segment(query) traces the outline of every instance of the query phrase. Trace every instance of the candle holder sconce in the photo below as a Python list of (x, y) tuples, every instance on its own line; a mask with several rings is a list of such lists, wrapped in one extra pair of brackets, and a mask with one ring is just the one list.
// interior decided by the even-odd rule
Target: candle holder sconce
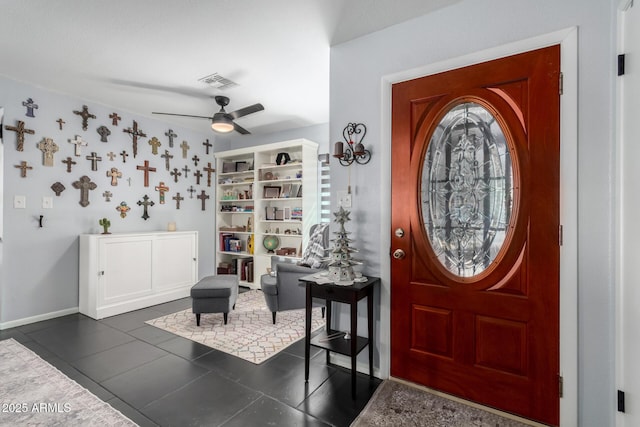
[(349, 123), (343, 130), (343, 137), (345, 142), (339, 141), (335, 143), (333, 157), (337, 158), (342, 166), (348, 166), (355, 162), (362, 165), (366, 164), (370, 161), (371, 157), (370, 151), (365, 149), (362, 141), (366, 134), (366, 126), (361, 123)]

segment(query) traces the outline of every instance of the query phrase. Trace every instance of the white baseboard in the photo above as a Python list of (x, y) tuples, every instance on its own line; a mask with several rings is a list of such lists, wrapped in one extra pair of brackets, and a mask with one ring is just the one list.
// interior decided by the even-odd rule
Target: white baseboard
[(0, 324), (0, 330), (3, 330), (38, 322), (55, 318), (71, 314), (78, 313), (80, 308), (75, 307), (74, 308), (70, 308), (53, 312), (46, 313), (38, 315), (6, 322)]

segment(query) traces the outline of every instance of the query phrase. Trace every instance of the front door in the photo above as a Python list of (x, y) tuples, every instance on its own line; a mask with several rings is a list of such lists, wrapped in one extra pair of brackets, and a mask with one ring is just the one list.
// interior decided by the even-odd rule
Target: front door
[(554, 425), (559, 423), (559, 182), (560, 162), (559, 135), (560, 46), (546, 48), (397, 84), (392, 89), (392, 148), (391, 375), (521, 416)]

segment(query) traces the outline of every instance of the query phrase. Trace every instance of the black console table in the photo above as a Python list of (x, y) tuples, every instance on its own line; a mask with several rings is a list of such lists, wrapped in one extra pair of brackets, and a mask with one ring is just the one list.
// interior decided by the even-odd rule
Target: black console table
[[(298, 279), (306, 285), (306, 326), (305, 349), (305, 382), (309, 377), (310, 353), (310, 346), (326, 349), (326, 356), (328, 365), (330, 351), (351, 357), (351, 365), (352, 399), (356, 397), (356, 357), (365, 347), (369, 346), (369, 375), (373, 379), (373, 295), (374, 285), (380, 283), (380, 279), (376, 277), (368, 277), (366, 282), (356, 282), (348, 286), (343, 286), (332, 283), (319, 284), (320, 279), (311, 274)], [(350, 339), (344, 339), (345, 334), (331, 328), (331, 302), (345, 303), (350, 305)], [(325, 330), (311, 338), (311, 315), (313, 298), (324, 299), (326, 303), (326, 325)], [(368, 337), (357, 336), (357, 302), (367, 296), (367, 307)]]

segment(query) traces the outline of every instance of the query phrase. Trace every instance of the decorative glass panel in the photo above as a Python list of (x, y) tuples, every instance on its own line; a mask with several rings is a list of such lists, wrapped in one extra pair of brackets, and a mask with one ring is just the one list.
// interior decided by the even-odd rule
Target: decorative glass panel
[(423, 166), (421, 196), (423, 219), (427, 236), (433, 250), (441, 264), (450, 272), (461, 277), (472, 277), (484, 271), (497, 256), (504, 243), (512, 211), (513, 177), (511, 160), (504, 133), (493, 115), (482, 105), (471, 101), (456, 105), (447, 112), (431, 137)]

